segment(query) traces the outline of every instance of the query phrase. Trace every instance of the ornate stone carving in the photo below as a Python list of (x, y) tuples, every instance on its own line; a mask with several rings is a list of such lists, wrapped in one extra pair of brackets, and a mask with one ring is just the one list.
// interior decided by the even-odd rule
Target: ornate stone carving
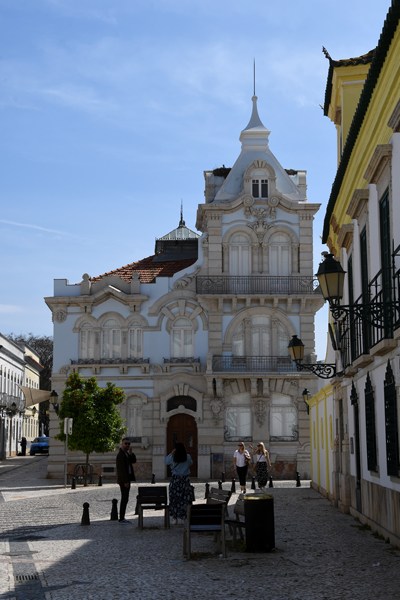
[(258, 425), (261, 427), (264, 423), (266, 415), (266, 404), (265, 399), (261, 398), (255, 399), (254, 408), (255, 415)]
[(222, 417), (223, 416), (224, 404), (223, 400), (220, 398), (212, 398), (210, 401), (210, 406), (213, 416), (215, 423), (217, 423)]
[(53, 322), (60, 322), (60, 323), (65, 321), (67, 317), (67, 313), (66, 310), (60, 309), (58, 309), (53, 312)]

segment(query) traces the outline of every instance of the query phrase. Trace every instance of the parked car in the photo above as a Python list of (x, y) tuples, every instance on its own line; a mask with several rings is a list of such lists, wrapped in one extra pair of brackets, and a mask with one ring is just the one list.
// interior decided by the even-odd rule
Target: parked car
[(49, 437), (43, 436), (39, 436), (41, 437), (37, 437), (31, 442), (30, 449), (30, 455), (32, 456), (39, 453), (43, 454), (44, 453), (48, 454), (49, 450)]

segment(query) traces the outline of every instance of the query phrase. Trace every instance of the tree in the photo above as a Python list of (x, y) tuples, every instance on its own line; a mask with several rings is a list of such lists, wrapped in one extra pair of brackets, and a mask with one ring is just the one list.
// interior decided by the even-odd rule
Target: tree
[[(28, 346), (38, 354), (40, 362), (43, 368), (40, 373), (40, 382), (39, 386), (41, 390), (51, 390), (51, 379), (53, 360), (53, 339), (48, 336), (36, 336), (32, 333), (16, 335), (12, 333), (7, 337), (18, 345), (24, 344)], [(48, 435), (49, 431), (48, 413), (49, 413), (49, 401), (44, 401), (39, 404), (39, 423), (40, 431)]]
[(45, 390), (51, 390), (51, 378), (53, 359), (53, 339), (48, 336), (35, 336), (33, 333), (16, 335), (12, 333), (7, 337), (17, 344), (25, 344), (28, 346), (38, 354), (40, 362), (43, 367), (42, 371), (40, 373), (40, 389)]
[(83, 379), (78, 373), (72, 373), (67, 379), (58, 415), (60, 419), (60, 433), (55, 437), (64, 441), (66, 437), (64, 433), (64, 418), (73, 418), (72, 434), (68, 435), (68, 449), (83, 452), (86, 456), (86, 465), (83, 485), (87, 485), (87, 477), (89, 466), (89, 457), (92, 452), (103, 453), (113, 451), (125, 431), (122, 418), (117, 408), (125, 399), (125, 395), (122, 389), (109, 382), (105, 388), (99, 388), (96, 378)]

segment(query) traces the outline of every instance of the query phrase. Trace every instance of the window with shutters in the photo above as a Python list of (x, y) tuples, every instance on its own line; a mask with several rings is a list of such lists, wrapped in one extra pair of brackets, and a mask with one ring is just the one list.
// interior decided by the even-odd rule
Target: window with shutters
[(365, 404), (366, 435), (367, 453), (367, 465), (369, 470), (374, 471), (378, 471), (377, 456), (376, 423), (375, 422), (375, 398), (372, 383), (369, 374), (367, 376), (364, 392)]
[(107, 358), (112, 359), (121, 358), (121, 330), (118, 322), (114, 319), (109, 319), (104, 322), (103, 326), (102, 335), (102, 358)]
[(385, 376), (384, 387), (385, 417), (386, 443), (386, 451), (387, 473), (390, 476), (399, 476), (399, 434), (398, 413), (396, 389), (394, 376), (389, 360), (388, 362)]

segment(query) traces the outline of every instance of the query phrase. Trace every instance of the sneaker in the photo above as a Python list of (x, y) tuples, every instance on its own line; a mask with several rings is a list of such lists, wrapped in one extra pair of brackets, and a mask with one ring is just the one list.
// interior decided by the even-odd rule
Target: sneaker
[(125, 519), (121, 519), (120, 518), (119, 523), (129, 524), (132, 522), (128, 520), (124, 518)]

